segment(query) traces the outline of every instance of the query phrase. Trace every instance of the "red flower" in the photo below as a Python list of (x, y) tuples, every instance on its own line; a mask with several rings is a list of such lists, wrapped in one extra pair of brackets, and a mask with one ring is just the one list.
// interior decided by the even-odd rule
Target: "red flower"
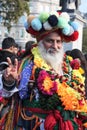
[(54, 79), (54, 76), (49, 74), (44, 70), (40, 71), (37, 81), (39, 90), (44, 94), (49, 95), (53, 95), (57, 90), (57, 85), (58, 85)]
[(79, 69), (79, 68), (81, 64), (80, 65), (80, 60), (77, 58), (73, 60), (70, 62), (70, 66), (71, 64), (72, 69)]

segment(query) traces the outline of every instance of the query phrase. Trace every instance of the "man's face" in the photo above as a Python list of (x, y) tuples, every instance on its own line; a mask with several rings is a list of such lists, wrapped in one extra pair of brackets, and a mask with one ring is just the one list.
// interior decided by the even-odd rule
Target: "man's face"
[(17, 54), (18, 52), (18, 48), (16, 47), (12, 47), (12, 53)]
[(46, 37), (38, 43), (38, 47), (40, 54), (42, 57), (47, 63), (48, 64), (58, 73), (61, 73), (59, 71), (61, 70), (62, 66), (63, 58), (64, 54), (63, 45), (61, 39), (61, 37), (56, 33), (52, 33)]
[(57, 53), (62, 47), (62, 40), (60, 36), (57, 34), (59, 33), (53, 32), (52, 33), (48, 35), (48, 36), (43, 39), (43, 44), (45, 48), (48, 53), (53, 54)]

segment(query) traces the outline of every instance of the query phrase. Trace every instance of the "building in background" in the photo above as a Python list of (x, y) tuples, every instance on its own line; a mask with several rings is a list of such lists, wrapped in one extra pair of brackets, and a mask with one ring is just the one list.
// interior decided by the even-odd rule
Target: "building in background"
[[(25, 43), (29, 40), (36, 40), (32, 38), (26, 31), (24, 27), (25, 19), (26, 21), (27, 17), (25, 14), (24, 16), (22, 16), (19, 20), (17, 24), (13, 24), (11, 29), (9, 34), (8, 31), (6, 28), (7, 27), (2, 26), (1, 22), (0, 25), (0, 43), (2, 42), (3, 38), (7, 37), (8, 36), (14, 37), (14, 38), (19, 45), (23, 48), (25, 47)], [(29, 0), (29, 4), (30, 14), (39, 15), (37, 14), (44, 11), (48, 12), (60, 10), (62, 8), (59, 5), (60, 0)], [(70, 13), (70, 16), (75, 18), (75, 21), (79, 22), (79, 39), (74, 43), (73, 41), (73, 44), (67, 44), (66, 48), (64, 45), (65, 51), (67, 50), (70, 50), (76, 48), (80, 49), (81, 51), (82, 49), (82, 41), (83, 31), (83, 27), (85, 22), (83, 18), (82, 18), (80, 14), (73, 12), (75, 13)], [(69, 6), (73, 8), (74, 5), (72, 4), (72, 6)]]
[[(4, 38), (8, 36), (14, 37), (17, 43), (23, 48), (25, 47), (25, 44), (27, 41), (32, 39), (30, 35), (25, 31), (24, 24), (25, 21), (27, 16), (25, 15), (26, 16), (22, 16), (19, 20), (17, 24), (13, 24), (11, 29), (9, 34), (7, 28), (2, 25), (2, 23), (0, 23), (0, 46), (1, 48), (1, 43)], [(29, 0), (29, 4), (30, 14), (32, 14), (39, 15), (37, 14), (44, 11), (48, 12), (52, 11), (56, 10), (55, 11), (59, 9), (59, 0)], [(34, 38), (33, 40), (35, 40)]]

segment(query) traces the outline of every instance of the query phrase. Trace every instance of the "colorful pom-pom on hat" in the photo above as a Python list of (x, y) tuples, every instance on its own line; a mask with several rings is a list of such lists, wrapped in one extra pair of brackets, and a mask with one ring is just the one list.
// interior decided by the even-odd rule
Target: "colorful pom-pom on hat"
[(31, 24), (31, 22), (35, 17), (36, 16), (30, 15), (29, 15), (27, 19), (28, 24)]
[(49, 14), (47, 12), (43, 12), (39, 15), (38, 19), (39, 18), (42, 23), (46, 22), (49, 17)]
[(25, 24), (24, 25), (27, 32), (31, 34), (31, 35), (37, 39), (37, 41), (38, 41), (42, 40), (45, 36), (54, 31), (57, 31), (58, 33), (61, 32), (61, 35), (64, 41), (67, 42), (75, 41), (77, 40), (79, 35), (78, 28), (78, 24), (75, 22), (70, 20), (70, 17), (68, 13), (64, 12), (63, 13), (61, 12), (53, 11), (55, 12), (51, 12), (49, 13), (45, 12), (39, 13), (41, 14), (36, 17), (32, 15), (29, 15), (27, 20)]
[(51, 15), (50, 17), (49, 15), (48, 22), (52, 27), (53, 27), (57, 26), (58, 20), (58, 19), (55, 15)]
[(41, 30), (42, 26), (41, 22), (38, 18), (34, 18), (31, 22), (31, 27), (36, 31), (37, 31)]

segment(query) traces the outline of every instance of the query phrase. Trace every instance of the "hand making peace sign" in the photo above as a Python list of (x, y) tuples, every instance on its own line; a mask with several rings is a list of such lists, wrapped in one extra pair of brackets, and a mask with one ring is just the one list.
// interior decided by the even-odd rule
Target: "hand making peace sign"
[(4, 72), (4, 78), (7, 80), (17, 80), (18, 78), (18, 71), (17, 73), (18, 65), (18, 60), (16, 59), (15, 58), (14, 65), (13, 65), (11, 60), (8, 56), (7, 60), (8, 62), (8, 66)]

